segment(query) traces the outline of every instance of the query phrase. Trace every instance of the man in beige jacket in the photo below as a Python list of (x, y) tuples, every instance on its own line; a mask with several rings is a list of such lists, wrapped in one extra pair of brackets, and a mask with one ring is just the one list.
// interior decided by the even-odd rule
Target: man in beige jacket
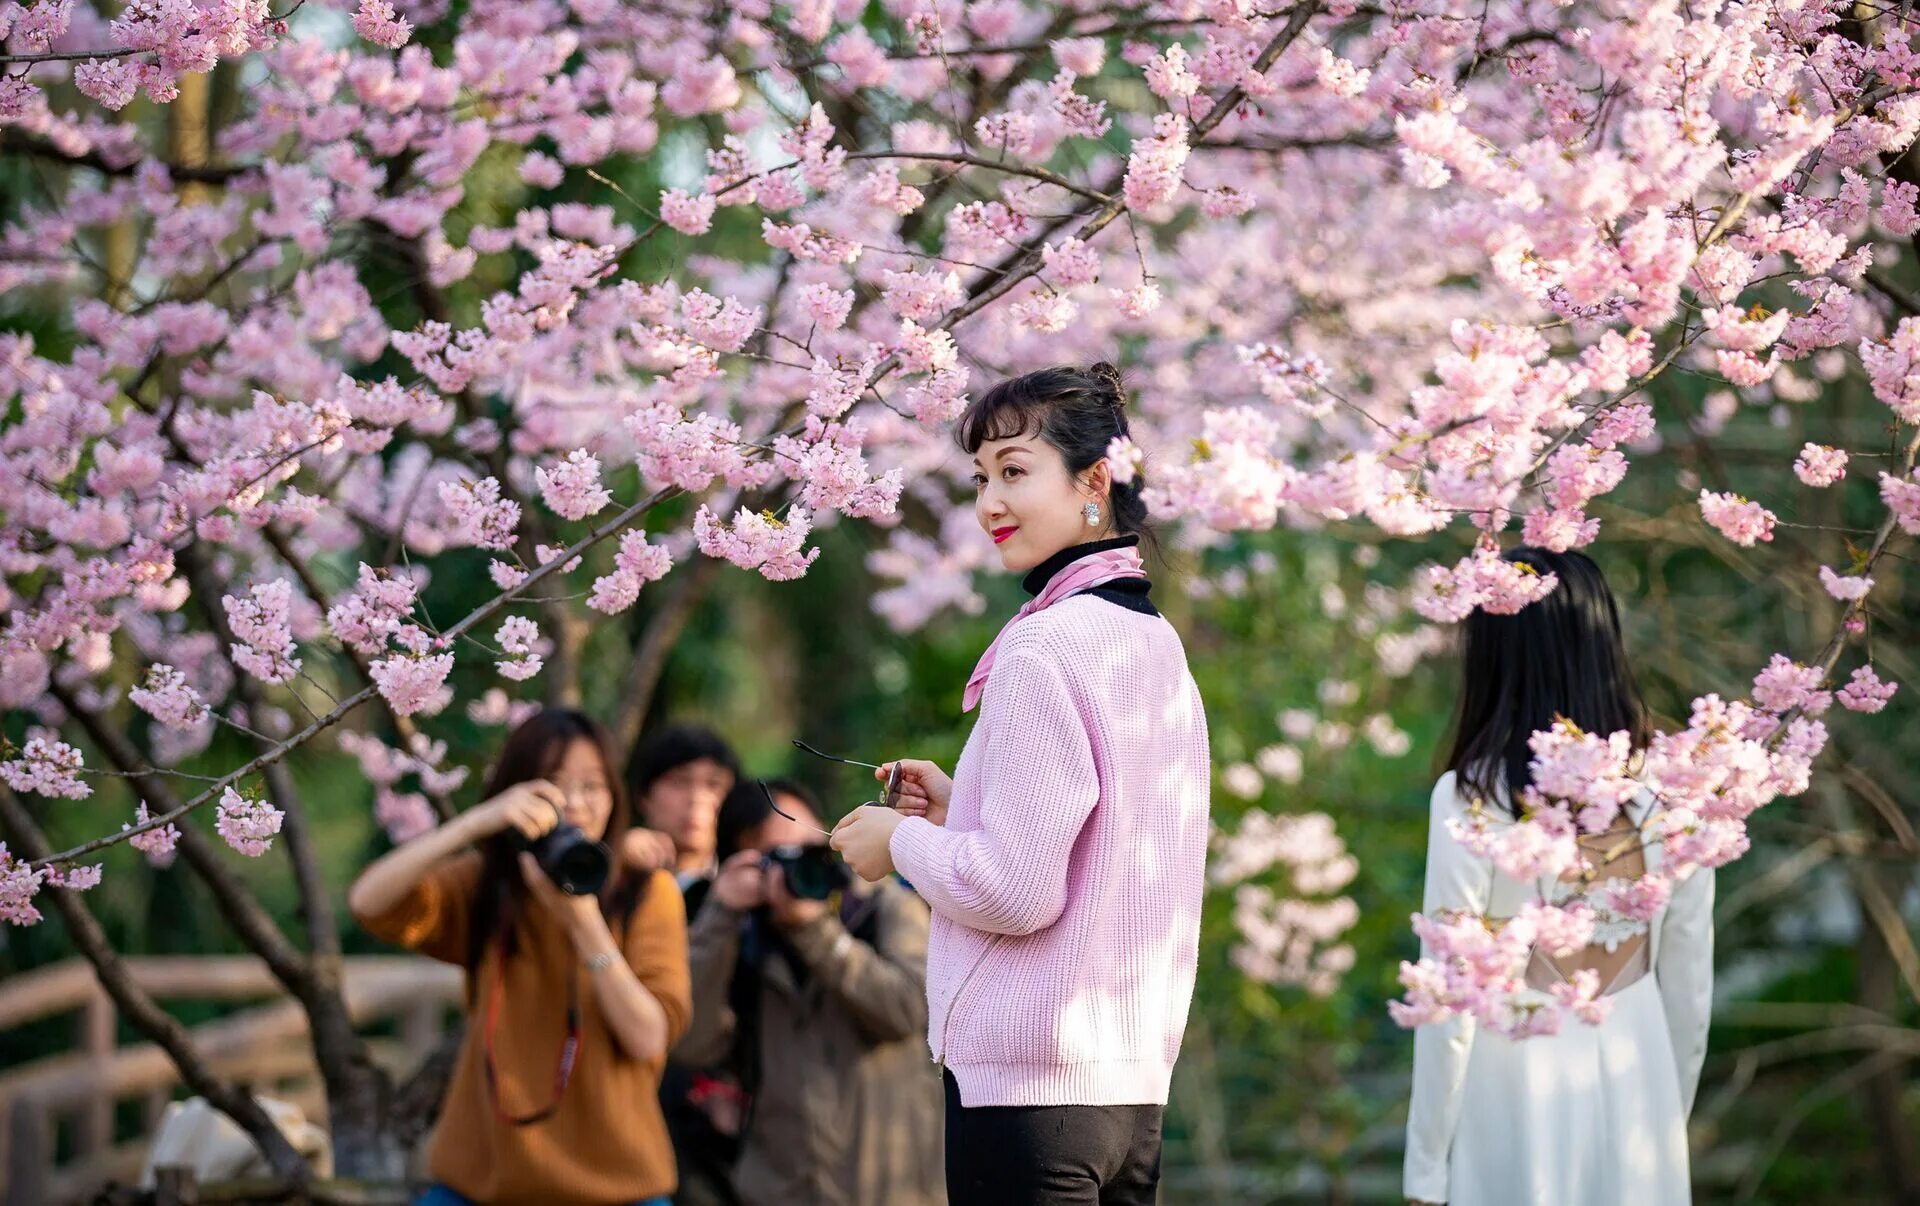
[[(673, 1058), (695, 1066), (726, 1064), (736, 1069), (747, 1097), (734, 1187), (745, 1206), (919, 1206), (944, 1203), (942, 1084), (925, 1046), (926, 1005), (924, 983), (929, 910), (908, 888), (891, 881), (869, 886), (844, 877), (833, 900), (796, 895), (787, 871), (766, 853), (823, 844), (817, 805), (802, 786), (784, 781), (764, 785), (749, 781), (737, 786), (721, 810), (718, 838), (721, 869), (688, 932), (695, 1015)], [(803, 891), (812, 875), (798, 872)]]

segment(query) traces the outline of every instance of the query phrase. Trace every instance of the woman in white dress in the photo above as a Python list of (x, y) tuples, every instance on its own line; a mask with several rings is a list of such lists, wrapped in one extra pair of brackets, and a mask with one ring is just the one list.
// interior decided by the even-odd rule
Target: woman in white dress
[[(1642, 749), (1650, 729), (1624, 655), (1615, 604), (1596, 565), (1584, 555), (1520, 547), (1504, 556), (1559, 577), (1555, 590), (1512, 616), (1476, 610), (1465, 623), (1462, 690), (1448, 768), (1432, 793), (1423, 911), (1429, 918), (1455, 911), (1484, 916), (1496, 925), (1535, 901), (1562, 902), (1578, 892), (1600, 915), (1591, 946), (1558, 959), (1536, 948), (1527, 967), (1526, 984), (1542, 993), (1588, 969), (1594, 972), (1612, 1008), (1597, 1026), (1568, 1018), (1557, 1033), (1514, 1040), (1478, 1027), (1470, 1015), (1417, 1027), (1404, 1175), (1408, 1201), (1466, 1206), (1684, 1206), (1691, 1201), (1687, 1125), (1705, 1052), (1711, 996), (1713, 875), (1701, 869), (1675, 882), (1668, 903), (1646, 923), (1608, 912), (1600, 884), (1514, 879), (1454, 839), (1446, 822), (1468, 818), (1476, 800), (1497, 823), (1511, 823), (1512, 801), (1529, 782), (1529, 735), (1566, 716), (1587, 733), (1628, 732)], [(1658, 802), (1643, 792), (1605, 833), (1582, 836), (1582, 845), (1598, 879), (1636, 878), (1661, 869), (1660, 841), (1641, 839)]]

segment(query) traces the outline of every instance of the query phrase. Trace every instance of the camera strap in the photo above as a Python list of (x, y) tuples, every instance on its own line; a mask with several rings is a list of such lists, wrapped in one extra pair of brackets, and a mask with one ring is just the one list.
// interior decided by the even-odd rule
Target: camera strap
[(494, 1055), (495, 1033), (504, 992), (506, 945), (503, 935), (497, 949), (497, 968), (485, 1018), (483, 1042), (485, 1077), (491, 1102), (499, 1119), (513, 1126), (525, 1126), (543, 1121), (557, 1110), (571, 1077), (578, 1053), (581, 1033), (577, 967), (569, 970), (566, 1017), (567, 1031), (555, 1069), (552, 1100), (544, 1107), (525, 1115), (516, 1115), (507, 1110), (501, 1100)]

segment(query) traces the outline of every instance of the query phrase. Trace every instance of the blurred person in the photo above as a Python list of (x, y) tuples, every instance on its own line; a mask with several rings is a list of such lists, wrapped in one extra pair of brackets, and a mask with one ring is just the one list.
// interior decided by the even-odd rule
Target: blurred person
[[(1647, 923), (1614, 914), (1597, 892), (1589, 897), (1598, 915), (1593, 944), (1561, 958), (1535, 947), (1525, 974), (1527, 986), (1543, 993), (1586, 973), (1595, 976), (1611, 1009), (1598, 1025), (1568, 1019), (1557, 1033), (1517, 1039), (1478, 1030), (1472, 1016), (1417, 1027), (1403, 1188), (1409, 1202), (1477, 1206), (1683, 1206), (1691, 1200), (1687, 1124), (1705, 1055), (1711, 1007), (1714, 874), (1697, 868), (1673, 884), (1668, 902)], [(1447, 769), (1432, 791), (1423, 911), (1429, 918), (1456, 911), (1504, 922), (1533, 900), (1564, 901), (1580, 886), (1572, 881), (1517, 881), (1455, 839), (1447, 826), (1481, 804), (1497, 819), (1517, 817), (1515, 802), (1531, 783), (1529, 737), (1563, 716), (1593, 735), (1627, 732), (1635, 750), (1645, 749), (1651, 731), (1625, 652), (1614, 598), (1595, 563), (1582, 553), (1521, 547), (1503, 557), (1559, 579), (1549, 594), (1508, 616), (1477, 609), (1465, 620), (1461, 687)], [(1632, 879), (1660, 871), (1662, 843), (1641, 837), (1659, 802), (1645, 790), (1622, 809), (1611, 830), (1578, 839), (1599, 880)]]
[(858, 884), (828, 849), (817, 800), (797, 782), (739, 783), (722, 809), (718, 829), (719, 875), (689, 935), (695, 1019), (676, 1049), (676, 1058), (734, 1068), (743, 1094), (742, 1148), (734, 1174), (734, 1189), (745, 1206), (927, 1206), (945, 1201), (941, 1135), (942, 1083), (923, 1046), (928, 908), (899, 883)]
[[(711, 887), (716, 866), (715, 829), (721, 804), (739, 778), (739, 759), (727, 740), (701, 725), (673, 724), (655, 730), (640, 742), (631, 759), (629, 779), (639, 825), (629, 833), (620, 849), (623, 861), (633, 869), (665, 869), (671, 872), (682, 893), (689, 925), (696, 918)], [(694, 1065), (677, 1057), (670, 1060), (660, 1087), (660, 1100), (678, 1162), (679, 1184), (673, 1200), (679, 1206), (731, 1206), (738, 1201), (730, 1186), (731, 1170), (738, 1153), (739, 1089), (728, 1069)]]
[(630, 763), (630, 791), (640, 825), (627, 835), (621, 853), (628, 865), (638, 869), (670, 869), (688, 899), (688, 916), (693, 917), (715, 869), (714, 829), (720, 805), (739, 777), (738, 758), (730, 745), (711, 729), (697, 725), (669, 725), (654, 731), (640, 742)]
[(656, 1094), (668, 1050), (686, 1027), (690, 1010), (683, 901), (666, 871), (632, 872), (608, 855), (627, 831), (629, 813), (601, 726), (578, 711), (547, 708), (510, 733), (487, 780), (483, 802), (375, 860), (353, 883), (347, 903), (360, 924), (379, 938), (465, 968), (469, 1022), (428, 1155), (433, 1184), (420, 1201), (434, 1206), (538, 1202), (566, 1206), (660, 1205), (675, 1187), (675, 1162)]

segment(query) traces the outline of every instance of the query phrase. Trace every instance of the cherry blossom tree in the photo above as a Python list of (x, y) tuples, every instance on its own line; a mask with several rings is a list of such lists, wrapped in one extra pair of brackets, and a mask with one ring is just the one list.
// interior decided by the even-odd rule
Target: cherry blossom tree
[[(1432, 627), (1399, 631), (1379, 652), (1400, 658), (1476, 607), (1512, 612), (1554, 588), (1497, 557), (1500, 544), (1603, 545), (1642, 506), (1757, 557), (1779, 549), (1801, 493), (1866, 487), (1868, 515), (1844, 559), (1794, 570), (1832, 602), (1830, 632), (1756, 660), (1740, 698), (1706, 690), (1635, 766), (1619, 738), (1560, 726), (1536, 738), (1536, 788), (1520, 821), (1459, 834), (1511, 869), (1577, 874), (1579, 830), (1605, 829), (1631, 790), (1659, 793), (1664, 869), (1615, 906), (1645, 915), (1679, 874), (1739, 857), (1756, 810), (1807, 791), (1835, 705), (1870, 714), (1899, 697), (1869, 643), (1908, 538), (1920, 532), (1919, 290), (1901, 263), (1920, 229), (1920, 101), (1908, 5), (1843, 3), (1079, 2), (514, 3), (363, 0), (354, 11), (256, 0), (136, 0), (111, 17), (69, 0), (0, 7), (0, 150), (38, 183), (0, 232), (0, 283), (71, 316), (59, 340), (2, 335), (0, 698), (28, 715), (0, 766), (0, 917), (28, 925), (50, 901), (126, 1015), (293, 1177), (299, 1161), (248, 1097), (210, 1073), (181, 1029), (128, 981), (84, 901), (109, 845), (184, 864), (309, 1014), (343, 1174), (397, 1174), (392, 1088), (352, 1031), (339, 995), (339, 932), (288, 761), (347, 757), (378, 786), (377, 815), (397, 840), (431, 825), (466, 779), (434, 729), (450, 706), (502, 723), (526, 682), (565, 702), (614, 642), (630, 676), (617, 731), (630, 741), (667, 648), (720, 562), (781, 582), (805, 576), (827, 525), (874, 525), (880, 616), (902, 629), (983, 604), (971, 581), (987, 560), (944, 427), (975, 387), (1053, 360), (1122, 359), (1134, 377), (1134, 434), (1109, 456), (1193, 542), (1290, 525), (1453, 549), (1395, 589)], [(1493, 927), (1480, 917), (1418, 919), (1432, 957), (1404, 969), (1404, 1023), (1468, 1014), (1518, 1034), (1593, 1015), (1592, 1000), (1539, 1001), (1519, 979), (1528, 943), (1578, 941), (1582, 901)], [(1789, 407), (1806, 438), (1752, 474), (1640, 487), (1672, 432), (1708, 449), (1743, 405)], [(1285, 863), (1300, 894), (1335, 893), (1352, 871), (1328, 826), (1300, 817), (1223, 833), (1222, 866)], [(233, 873), (233, 857), (289, 859), (305, 933), (284, 933)], [(1280, 979), (1274, 899), (1247, 898), (1244, 967)], [(50, 810), (96, 809), (98, 837), (55, 850), (42, 823)], [(1843, 417), (1824, 400), (1852, 380), (1879, 409)], [(1295, 918), (1336, 950), (1340, 917)], [(192, 778), (214, 741), (245, 754)], [(1716, 383), (1699, 415), (1675, 381)], [(1340, 957), (1297, 973), (1322, 989)]]

